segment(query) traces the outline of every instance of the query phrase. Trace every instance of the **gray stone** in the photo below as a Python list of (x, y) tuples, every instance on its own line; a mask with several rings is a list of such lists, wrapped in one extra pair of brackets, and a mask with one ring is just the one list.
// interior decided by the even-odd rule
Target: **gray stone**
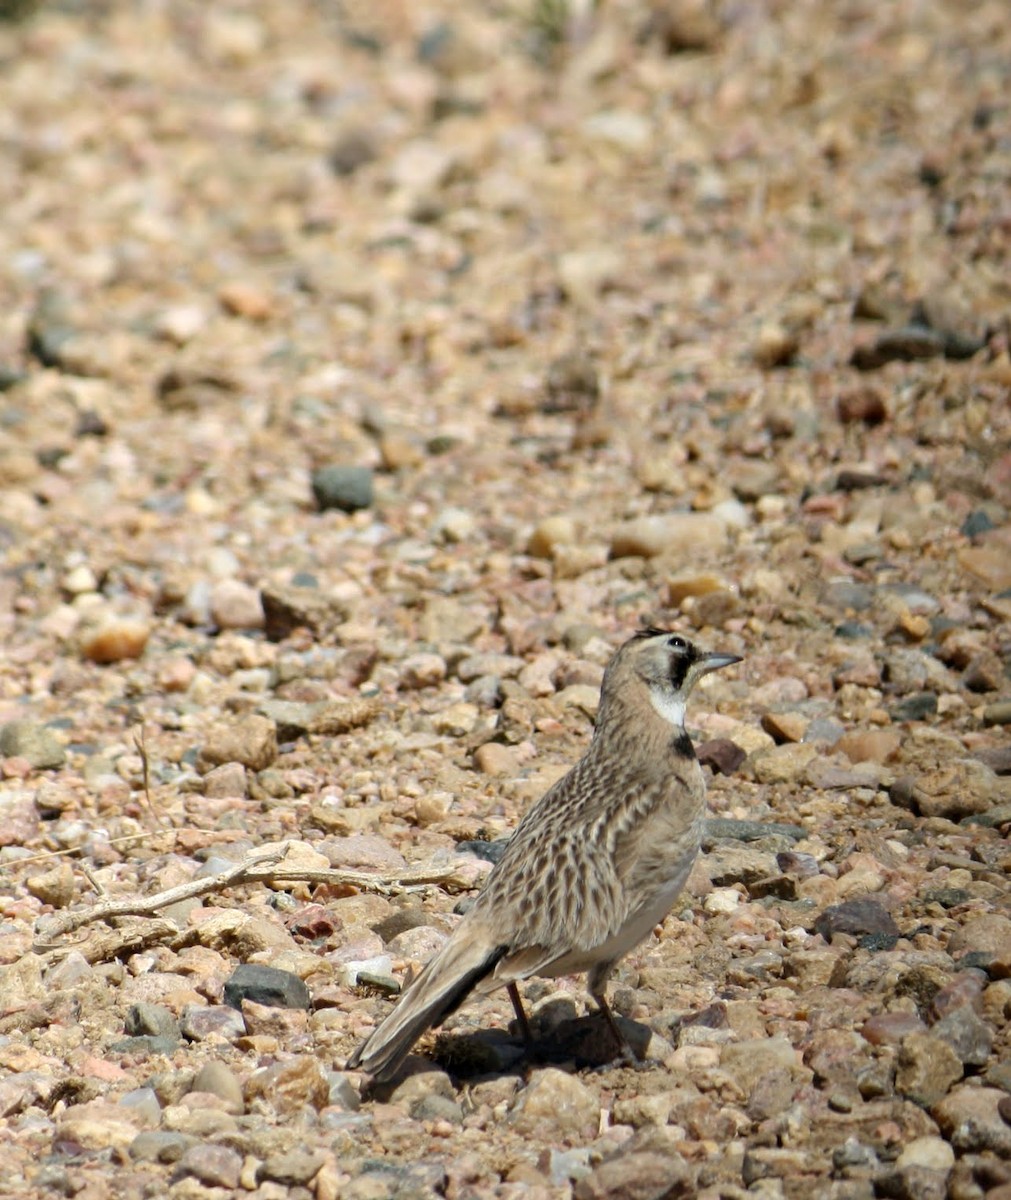
[(56, 735), (44, 725), (28, 719), (19, 719), (0, 726), (0, 756), (24, 758), (33, 768), (40, 770), (60, 768), (66, 761), (65, 750)]
[(202, 1041), (211, 1037), (231, 1040), (245, 1035), (246, 1031), (245, 1021), (241, 1014), (230, 1007), (197, 1005), (187, 1005), (181, 1016), (180, 1026), (182, 1034), (191, 1041)]
[(179, 1024), (172, 1012), (165, 1006), (148, 1003), (140, 1003), (129, 1006), (124, 1023), (125, 1032), (132, 1036), (140, 1036), (165, 1037), (178, 1039), (180, 1032)]
[(958, 531), (966, 538), (973, 538), (982, 533), (988, 533), (994, 527), (990, 517), (981, 509), (974, 509), (965, 519)]
[(192, 1088), (192, 1092), (205, 1092), (216, 1096), (225, 1103), (225, 1111), (237, 1115), (244, 1112), (244, 1103), (241, 1083), (233, 1072), (223, 1063), (217, 1060), (211, 1060), (203, 1065), (194, 1078)]
[(873, 589), (867, 585), (846, 579), (834, 579), (829, 582), (824, 591), (823, 598), (826, 603), (835, 608), (846, 610), (863, 611), (871, 607), (874, 597)]
[(591, 1152), (591, 1147), (579, 1147), (563, 1151), (551, 1148), (548, 1153), (548, 1162), (547, 1173), (552, 1185), (556, 1187), (564, 1187), (571, 1181), (583, 1178), (590, 1174), (591, 1170), (589, 1163)]
[(129, 1110), (131, 1114), (139, 1118), (139, 1122), (155, 1126), (159, 1124), (161, 1117), (161, 1107), (156, 1093), (151, 1087), (135, 1088), (119, 1097), (119, 1104)]
[(587, 1175), (577, 1180), (573, 1187), (573, 1200), (678, 1200), (696, 1195), (691, 1171), (681, 1156), (671, 1150), (661, 1153), (657, 1151), (644, 1150), (620, 1154), (596, 1167)]
[(198, 1144), (198, 1139), (190, 1134), (172, 1131), (151, 1130), (139, 1133), (129, 1145), (129, 1154), (134, 1160), (168, 1164), (177, 1163), (189, 1149)]
[(339, 1108), (346, 1112), (358, 1112), (361, 1106), (361, 1101), (359, 1093), (354, 1087), (346, 1074), (332, 1070), (329, 1074), (329, 1089), (328, 1106), (332, 1108)]
[(439, 1095), (430, 1095), (421, 1098), (411, 1106), (410, 1112), (413, 1119), (421, 1121), (433, 1121), (444, 1120), (454, 1124), (461, 1124), (464, 1116), (462, 1108), (455, 1100)]
[(225, 1146), (205, 1144), (199, 1144), (190, 1147), (183, 1155), (173, 1176), (174, 1181), (191, 1176), (207, 1187), (234, 1188), (238, 1186), (243, 1159), (239, 1153)]
[(983, 713), (983, 720), (986, 725), (1006, 725), (1011, 724), (1011, 699), (997, 701), (986, 706)]
[(895, 722), (922, 720), (937, 713), (938, 707), (938, 701), (936, 693), (929, 691), (920, 691), (907, 696), (891, 707), (890, 715)]
[(314, 497), (320, 510), (336, 509), (348, 513), (371, 507), (374, 498), (373, 475), (371, 468), (359, 466), (332, 465), (319, 468), (313, 472), (311, 484)]
[(469, 840), (457, 844), (458, 851), (472, 854), (476, 857), (494, 864), (500, 860), (504, 853), (510, 839), (505, 838), (492, 841)]
[(257, 1181), (268, 1180), (290, 1188), (308, 1185), (326, 1160), (326, 1154), (321, 1151), (295, 1150), (287, 1153), (270, 1155), (257, 1171)]
[(300, 978), (290, 972), (256, 964), (245, 963), (238, 966), (224, 986), (224, 1002), (234, 1008), (240, 1008), (243, 999), (274, 1007), (294, 1009), (307, 1009), (311, 1006), (309, 990)]
[(993, 1044), (994, 1036), (989, 1026), (967, 1004), (939, 1019), (931, 1028), (931, 1034), (947, 1042), (965, 1066), (980, 1067), (987, 1063)]
[(853, 935), (878, 934), (894, 939), (899, 936), (900, 931), (891, 915), (881, 902), (866, 896), (859, 896), (825, 909), (820, 915), (814, 925), (815, 930), (829, 943), (834, 933), (844, 933)]
[(769, 837), (783, 837), (795, 841), (803, 839), (807, 836), (807, 832), (802, 826), (771, 821), (751, 821), (739, 819), (709, 817), (705, 822), (703, 836), (703, 847), (708, 848), (718, 839), (726, 839), (747, 842), (756, 841)]

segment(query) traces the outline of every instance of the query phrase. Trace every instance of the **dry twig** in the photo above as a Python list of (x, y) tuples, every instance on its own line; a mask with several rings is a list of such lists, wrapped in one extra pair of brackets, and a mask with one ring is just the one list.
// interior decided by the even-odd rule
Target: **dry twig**
[(127, 916), (146, 916), (183, 900), (224, 890), (237, 884), (254, 882), (273, 883), (305, 882), (313, 884), (348, 885), (383, 894), (396, 894), (422, 887), (436, 885), (452, 892), (466, 890), (471, 884), (451, 866), (440, 869), (419, 869), (399, 874), (375, 874), (358, 871), (293, 866), (285, 867), (282, 862), (287, 850), (286, 846), (266, 853), (255, 854), (215, 875), (193, 880), (152, 895), (102, 899), (88, 908), (64, 913), (40, 923), (39, 933), (43, 940), (36, 944), (36, 950), (54, 950), (53, 941), (95, 921)]

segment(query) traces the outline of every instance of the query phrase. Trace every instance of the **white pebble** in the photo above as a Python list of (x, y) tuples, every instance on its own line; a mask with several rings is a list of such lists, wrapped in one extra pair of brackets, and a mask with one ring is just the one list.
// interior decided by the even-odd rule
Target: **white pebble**
[(712, 915), (734, 912), (741, 903), (741, 894), (735, 888), (716, 888), (706, 896), (703, 906), (705, 913)]

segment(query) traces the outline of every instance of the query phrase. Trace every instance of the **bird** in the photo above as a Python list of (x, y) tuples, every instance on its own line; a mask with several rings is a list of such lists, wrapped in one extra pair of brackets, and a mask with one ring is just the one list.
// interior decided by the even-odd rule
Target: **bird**
[(393, 1010), (348, 1059), (347, 1068), (364, 1070), (376, 1084), (393, 1080), (419, 1037), (454, 1013), (472, 992), (484, 994), (506, 987), (528, 1052), (534, 1048), (531, 1030), (517, 985), (526, 978), (587, 974), (587, 991), (608, 1025), (621, 1058), (632, 1063), (636, 1058), (612, 1013), (605, 996), (607, 981), (618, 962), (666, 918), (684, 885), (699, 849), (705, 813), (705, 780), (684, 722), (688, 697), (702, 676), (741, 661), (737, 654), (705, 651), (679, 633), (651, 626), (639, 630), (616, 650), (605, 669), (593, 735), (584, 756), (526, 812), (473, 904), (448, 939), (404, 990)]

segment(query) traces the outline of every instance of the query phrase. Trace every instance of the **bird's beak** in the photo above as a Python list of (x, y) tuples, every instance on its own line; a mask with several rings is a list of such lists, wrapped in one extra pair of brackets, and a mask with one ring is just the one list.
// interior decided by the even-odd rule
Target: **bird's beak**
[(700, 676), (742, 661), (742, 657), (734, 654), (719, 652), (711, 652), (703, 655), (698, 664), (697, 669)]

